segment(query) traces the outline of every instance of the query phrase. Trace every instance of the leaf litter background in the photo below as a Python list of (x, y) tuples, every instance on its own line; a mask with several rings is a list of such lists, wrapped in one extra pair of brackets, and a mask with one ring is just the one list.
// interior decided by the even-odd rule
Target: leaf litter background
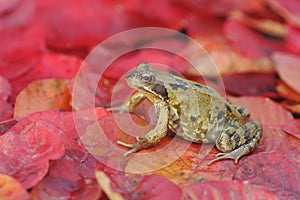
[[(172, 199), (300, 199), (300, 118), (300, 3), (296, 0), (260, 0), (248, 1), (230, 0), (202, 1), (184, 0), (145, 1), (131, 0), (108, 1), (100, 0), (67, 0), (63, 1), (43, 0), (16, 0), (12, 1), (0, 1), (0, 161), (0, 199)], [(95, 122), (89, 114), (89, 110), (77, 110), (70, 105), (73, 80), (84, 58), (95, 45), (116, 33), (132, 28), (146, 26), (165, 27), (183, 32), (203, 45), (217, 65), (222, 75), (229, 101), (247, 108), (251, 111), (251, 119), (260, 120), (264, 127), (263, 140), (252, 154), (243, 157), (236, 166), (232, 160), (224, 160), (207, 167), (207, 163), (218, 151), (214, 148), (204, 159), (199, 156), (201, 144), (192, 144), (182, 156), (168, 166), (148, 174), (130, 174), (114, 170), (104, 164), (112, 161), (109, 155), (104, 156), (104, 163), (97, 160), (84, 148), (75, 129), (73, 115), (80, 116), (80, 130), (92, 129)], [(174, 55), (149, 50), (133, 52), (122, 57), (112, 64), (100, 81), (96, 96), (96, 111), (98, 122), (103, 127), (105, 133), (114, 144), (117, 140), (134, 141), (126, 133), (119, 129), (111, 114), (104, 109), (110, 105), (112, 89), (119, 78), (141, 61), (156, 62), (171, 66), (188, 79), (201, 82), (201, 78), (190, 65)], [(86, 144), (94, 145), (97, 152), (97, 132), (84, 137)], [(133, 158), (123, 163), (124, 169), (140, 164), (147, 160), (137, 160)], [(154, 151), (169, 143), (172, 137), (167, 137), (157, 146), (143, 152)], [(138, 125), (147, 126), (148, 122), (137, 116), (132, 114), (132, 118)], [(214, 75), (208, 71), (204, 74), (218, 90), (219, 83), (215, 82)], [(180, 148), (187, 141), (175, 138), (174, 148)], [(118, 121), (125, 124), (128, 119), (124, 114), (118, 114)], [(199, 64), (205, 72), (205, 57), (198, 57)], [(121, 48), (127, 41), (120, 41), (115, 48)], [(167, 149), (161, 157), (167, 156), (173, 152)], [(128, 93), (121, 88), (119, 92), (123, 94)], [(183, 42), (183, 49), (190, 47)]]

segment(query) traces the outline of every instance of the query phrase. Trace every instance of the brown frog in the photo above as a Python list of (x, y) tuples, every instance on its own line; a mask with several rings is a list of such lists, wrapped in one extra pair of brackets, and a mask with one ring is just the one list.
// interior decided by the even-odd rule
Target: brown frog
[(223, 159), (234, 159), (236, 164), (239, 158), (251, 152), (261, 140), (263, 130), (260, 122), (256, 121), (246, 121), (250, 114), (246, 109), (226, 102), (217, 92), (208, 86), (184, 79), (175, 75), (154, 69), (146, 63), (140, 63), (137, 68), (126, 75), (126, 80), (129, 86), (137, 90), (122, 106), (107, 109), (112, 111), (133, 112), (135, 107), (145, 98), (149, 99), (154, 105), (157, 113), (158, 120), (156, 126), (142, 138), (136, 138), (137, 142), (133, 144), (129, 144), (119, 141), (118, 144), (132, 149), (125, 153), (125, 156), (143, 149), (153, 146), (166, 136), (168, 128), (181, 137), (189, 141), (199, 143), (215, 143), (217, 148), (223, 153), (217, 153), (217, 157), (208, 163), (209, 165), (216, 161)]

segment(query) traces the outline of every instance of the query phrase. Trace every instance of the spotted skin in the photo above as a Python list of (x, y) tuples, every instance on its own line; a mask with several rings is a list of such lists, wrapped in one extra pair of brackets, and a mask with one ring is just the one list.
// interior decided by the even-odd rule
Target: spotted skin
[(147, 63), (140, 63), (137, 68), (126, 75), (126, 80), (129, 86), (138, 91), (121, 106), (108, 109), (113, 110), (133, 112), (135, 106), (145, 98), (149, 99), (155, 106), (158, 118), (157, 126), (142, 138), (137, 138), (136, 144), (129, 144), (119, 141), (118, 144), (131, 148), (125, 155), (129, 155), (142, 149), (148, 148), (158, 143), (161, 139), (167, 135), (167, 130), (169, 129), (181, 137), (192, 142), (201, 143), (215, 143), (217, 148), (222, 152), (216, 155), (217, 157), (207, 164), (211, 164), (216, 161), (224, 159), (233, 159), (237, 163), (241, 157), (253, 151), (259, 143), (261, 139), (263, 130), (259, 121), (247, 121), (250, 115), (247, 109), (231, 104), (226, 101), (214, 90), (208, 86), (193, 82), (168, 73), (151, 68)]

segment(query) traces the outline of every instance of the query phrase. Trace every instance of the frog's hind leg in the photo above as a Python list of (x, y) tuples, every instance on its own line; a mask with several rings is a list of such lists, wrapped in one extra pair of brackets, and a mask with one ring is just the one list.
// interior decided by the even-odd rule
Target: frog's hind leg
[(250, 117), (250, 113), (247, 109), (234, 104), (231, 104), (231, 106), (241, 114), (243, 118), (246, 118)]
[(260, 141), (260, 140), (262, 136), (262, 127), (260, 123), (256, 121), (250, 121), (242, 126), (242, 127), (237, 128), (231, 127), (224, 131), (220, 136), (217, 142), (216, 143), (217, 148), (221, 151), (223, 152), (216, 155), (217, 157), (208, 163), (208, 166), (209, 165), (216, 161), (224, 159), (234, 159), (236, 164), (238, 162), (239, 158), (253, 151), (254, 149)]

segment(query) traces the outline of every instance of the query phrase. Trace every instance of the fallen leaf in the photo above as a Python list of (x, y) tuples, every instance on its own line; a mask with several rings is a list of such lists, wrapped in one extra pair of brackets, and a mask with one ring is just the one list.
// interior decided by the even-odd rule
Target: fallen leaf
[(286, 84), (297, 92), (300, 93), (300, 81), (299, 83), (300, 75), (300, 57), (290, 54), (286, 53), (276, 52), (273, 56), (272, 58), (274, 61), (276, 69), (280, 77)]
[[(223, 77), (224, 84), (226, 91), (234, 95), (255, 95), (266, 96), (275, 98), (279, 96), (278, 95), (274, 89), (278, 82), (278, 78), (272, 73), (242, 73), (240, 74), (231, 74)], [(265, 80), (263, 82), (259, 81), (261, 80)]]
[[(179, 24), (181, 19), (186, 15), (187, 15), (187, 10), (183, 9), (181, 8), (183, 7), (178, 6), (171, 1), (161, 1), (155, 0), (157, 1), (150, 0), (146, 0), (142, 2), (138, 1), (135, 1), (136, 5), (137, 5), (137, 9), (142, 16), (145, 16), (145, 18), (150, 18), (155, 21), (156, 21), (156, 24), (167, 25), (170, 27), (175, 27)], [(155, 6), (160, 3), (160, 7), (159, 9)], [(168, 12), (161, 12), (164, 10), (168, 10)], [(146, 7), (149, 9), (144, 9)]]
[(78, 112), (66, 112), (52, 111), (50, 110), (41, 112), (37, 112), (29, 115), (25, 118), (22, 118), (17, 125), (12, 128), (11, 131), (17, 131), (22, 130), (22, 127), (26, 126), (32, 123), (36, 123), (40, 120), (44, 120), (56, 125), (61, 131), (61, 138), (66, 149), (76, 149), (81, 150), (84, 148), (78, 144), (78, 140), (81, 132), (86, 130), (87, 126), (93, 123), (98, 119), (100, 119), (105, 116), (109, 114), (105, 109), (101, 108), (95, 108), (95, 109), (76, 111)]
[(238, 0), (233, 0), (229, 1), (225, 0), (217, 0), (213, 2), (211, 1), (203, 1), (199, 2), (194, 0), (187, 0), (183, 1), (175, 1), (181, 6), (187, 7), (193, 11), (191, 12), (203, 13), (215, 16), (224, 17), (229, 15), (229, 13), (233, 10), (240, 10), (251, 13), (255, 13), (258, 12), (263, 9), (263, 1), (261, 0), (256, 0), (244, 2), (242, 2)]
[(35, 199), (45, 199), (43, 198), (51, 199), (63, 197), (70, 199), (97, 199), (101, 196), (102, 192), (98, 185), (94, 176), (94, 170), (100, 168), (101, 163), (97, 161), (94, 157), (86, 152), (72, 149), (68, 149), (62, 158), (51, 162), (47, 176), (42, 180), (32, 189), (31, 196)]
[[(86, 49), (91, 48), (98, 44), (109, 36), (131, 28), (143, 27), (147, 21), (142, 15), (132, 9), (136, 4), (132, 4), (127, 1), (123, 2), (103, 1), (101, 2), (93, 0), (86, 4), (85, 1), (79, 0), (75, 2), (71, 1), (56, 2), (47, 0), (48, 1), (37, 2), (37, 8), (36, 19), (37, 23), (41, 25), (45, 31), (47, 43), (51, 49)], [(77, 17), (79, 11), (81, 14), (81, 18)]]
[[(215, 158), (215, 155), (220, 152), (214, 148), (215, 144), (192, 144), (180, 138), (175, 139), (165, 138), (161, 143), (156, 146), (152, 153), (143, 157), (140, 155), (137, 159), (133, 158), (130, 159), (125, 169), (128, 170), (128, 168), (134, 169), (133, 166), (140, 171), (143, 168), (148, 168), (154, 170), (151, 172), (147, 172), (158, 174), (170, 180), (180, 186), (186, 186), (196, 182), (200, 182), (222, 180), (232, 180), (236, 167), (232, 160), (223, 160), (222, 162), (218, 162), (210, 166), (207, 165), (208, 162)], [(239, 162), (245, 162), (242, 158)], [(160, 156), (159, 159), (154, 156)], [(162, 152), (158, 151), (162, 149)]]
[(13, 106), (12, 108), (11, 104), (7, 103), (7, 102), (2, 100), (1, 98), (0, 100), (0, 121), (8, 120), (12, 118), (13, 116)]
[(281, 105), (274, 102), (268, 98), (262, 97), (241, 97), (237, 98), (229, 97), (230, 102), (235, 104), (246, 108), (250, 111), (252, 120), (256, 120), (260, 122), (265, 126), (270, 127), (280, 127), (285, 124), (288, 120), (293, 119), (293, 118), (292, 114), (284, 109)]
[(5, 102), (11, 94), (11, 86), (10, 84), (4, 77), (0, 76), (0, 99), (4, 100)]
[(218, 199), (251, 199), (272, 200), (276, 200), (279, 198), (271, 192), (262, 189), (259, 185), (255, 185), (251, 184), (247, 181), (208, 181), (201, 183), (196, 183), (183, 188), (183, 199), (201, 199), (205, 200)]
[(292, 26), (288, 26), (288, 34), (285, 40), (286, 40), (286, 46), (288, 51), (295, 54), (300, 54), (300, 32), (299, 28), (296, 28)]
[(239, 10), (238, 10), (231, 12), (231, 13), (230, 17), (243, 23), (248, 26), (261, 32), (275, 37), (281, 38), (285, 38), (288, 32), (288, 31), (287, 27), (278, 21), (277, 21), (270, 19), (256, 19), (251, 17)]
[(13, 0), (12, 3), (15, 2), (16, 4), (15, 6), (11, 7), (12, 8), (1, 16), (3, 28), (6, 29), (12, 29), (16, 28), (29, 26), (32, 25), (36, 5), (34, 0), (23, 1), (21, 0)]
[(122, 172), (118, 172), (109, 170), (105, 170), (102, 172), (96, 172), (98, 180), (101, 186), (105, 186), (105, 191), (108, 196), (114, 194), (112, 195), (116, 196), (121, 199), (122, 197), (125, 199), (139, 199), (143, 200), (154, 199), (180, 199), (182, 193), (181, 189), (170, 181), (158, 175), (152, 175), (146, 176), (134, 174), (125, 174)]
[(226, 35), (230, 42), (231, 47), (236, 51), (250, 58), (254, 58), (255, 59), (265, 57), (270, 57), (274, 51), (284, 51), (286, 47), (285, 46), (285, 42), (282, 40), (277, 40), (270, 38), (264, 37), (263, 35), (256, 32), (240, 22), (236, 20), (231, 19), (227, 19), (224, 25), (224, 31)]
[(298, 93), (293, 89), (283, 82), (280, 82), (276, 87), (277, 92), (281, 95), (280, 96), (286, 99), (290, 100), (294, 102), (299, 102), (300, 104), (300, 94)]
[[(209, 51), (208, 44), (205, 43), (209, 43), (214, 46), (218, 45), (216, 43), (220, 42), (225, 43), (225, 41), (222, 32), (222, 26), (223, 22), (222, 19), (215, 17), (210, 16), (210, 17), (205, 14), (201, 13), (189, 13), (191, 14), (185, 16), (184, 28), (186, 29), (189, 36), (196, 39), (198, 41), (203, 45), (205, 49)], [(210, 24), (210, 26), (206, 26), (205, 24)], [(186, 2), (185, 0), (185, 4), (187, 5)]]
[(71, 110), (70, 103), (70, 95), (68, 87), (69, 81), (65, 80), (47, 79), (36, 81), (29, 84), (18, 96), (16, 100), (14, 113), (14, 117), (23, 117), (31, 113), (36, 112), (47, 110), (64, 110), (66, 111)]
[(64, 153), (64, 149), (61, 137), (61, 131), (53, 124), (47, 121), (40, 120), (35, 123), (29, 123), (23, 126), (17, 123), (13, 128), (1, 136), (0, 145), (1, 162), (0, 163), (0, 172), (12, 176), (16, 179), (27, 189), (33, 186), (42, 179), (47, 173), (49, 165), (49, 159), (54, 160), (60, 158)]
[(95, 173), (98, 183), (104, 191), (109, 198), (110, 199), (118, 200), (122, 200), (124, 199), (120, 194), (116, 192), (111, 189), (111, 182), (109, 178), (105, 173), (100, 171), (96, 171)]
[(77, 130), (80, 137), (80, 144), (85, 147), (88, 151), (100, 161), (104, 163), (108, 166), (116, 169), (121, 171), (124, 170), (124, 165), (127, 161), (127, 159), (124, 155), (125, 151), (128, 150), (121, 147), (116, 144), (118, 140), (126, 142), (133, 143), (136, 136), (142, 137), (146, 133), (154, 127), (148, 124), (142, 119), (134, 115), (114, 113), (100, 118), (99, 122), (97, 121), (88, 125), (86, 129)]
[(45, 51), (44, 32), (39, 26), (29, 26), (31, 27), (26, 27), (11, 29), (5, 29), (0, 32), (0, 44), (1, 42), (0, 51), (0, 75), (8, 79), (19, 77), (33, 68), (34, 64), (42, 53)]
[(296, 114), (300, 114), (300, 104), (291, 104), (286, 102), (282, 102), (282, 104), (284, 107), (285, 108), (291, 112)]
[(283, 17), (288, 22), (296, 26), (300, 27), (300, 16), (298, 10), (299, 12), (300, 7), (300, 3), (296, 0), (285, 1), (283, 0), (267, 0), (265, 1), (270, 8), (279, 15)]
[(25, 200), (29, 199), (29, 194), (23, 186), (16, 180), (12, 177), (5, 174), (0, 174), (0, 186), (1, 184), (0, 191), (0, 199), (19, 200)]
[(10, 119), (10, 120), (1, 121), (0, 124), (0, 136), (3, 134), (16, 124), (18, 122), (14, 119)]
[[(201, 75), (207, 77), (214, 77), (222, 75), (223, 76), (234, 73), (255, 73), (253, 72), (260, 73), (274, 73), (275, 71), (273, 64), (269, 59), (265, 58), (251, 59), (236, 53), (230, 50), (212, 50), (209, 54), (202, 56), (198, 57), (199, 64), (197, 67), (198, 71), (193, 67), (189, 67), (185, 73), (185, 74), (190, 75), (194, 75), (199, 76), (198, 70), (201, 71)], [(212, 66), (213, 67), (217, 68), (217, 74), (215, 70), (210, 70)], [(214, 63), (210, 62), (207, 62), (207, 59), (212, 59)]]
[(49, 78), (64, 79), (72, 79), (76, 74), (80, 66), (81, 66), (82, 60), (74, 56), (61, 54), (47, 53), (49, 54), (43, 54), (34, 65), (31, 70), (27, 72), (21, 76), (11, 80), (12, 88), (13, 92), (10, 99), (11, 102), (15, 103), (15, 100), (20, 91), (24, 89), (29, 84), (33, 81), (43, 79)]
[(20, 0), (16, 0), (12, 1), (1, 1), (0, 4), (0, 15), (1, 15), (6, 12), (8, 12), (12, 10), (18, 6), (19, 3), (20, 5)]
[(289, 134), (299, 139), (300, 139), (300, 120), (298, 119), (293, 119), (295, 120), (290, 120), (286, 122), (283, 126), (283, 131), (284, 131)]
[(259, 149), (260, 153), (249, 156), (246, 162), (239, 167), (234, 176), (234, 180), (248, 180), (252, 184), (260, 185), (265, 190), (271, 192), (281, 199), (299, 199), (300, 195), (300, 190), (296, 183), (300, 181), (299, 162), (299, 152), (300, 140), (277, 129), (269, 128), (265, 128), (263, 135), (262, 142)]

